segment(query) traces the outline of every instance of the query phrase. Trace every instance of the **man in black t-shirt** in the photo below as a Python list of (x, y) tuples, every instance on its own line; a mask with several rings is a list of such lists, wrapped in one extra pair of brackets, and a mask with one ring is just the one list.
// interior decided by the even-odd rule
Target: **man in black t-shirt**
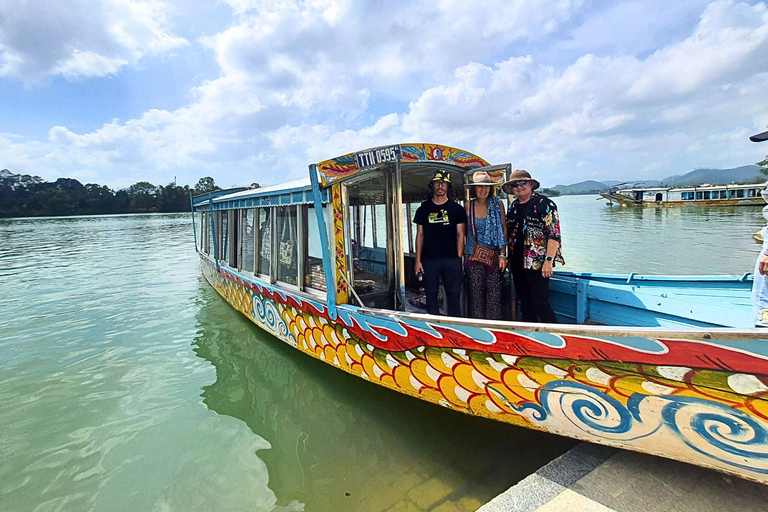
[(417, 275), (422, 271), (426, 297), (427, 314), (439, 314), (438, 295), (439, 284), (442, 277), (447, 300), (447, 315), (452, 316), (461, 316), (460, 296), (463, 279), (463, 273), (461, 256), (464, 252), (466, 213), (464, 208), (448, 198), (447, 193), (451, 187), (450, 176), (447, 171), (437, 170), (428, 186), (433, 190), (433, 197), (420, 205), (415, 214), (413, 221), (417, 226), (415, 271)]

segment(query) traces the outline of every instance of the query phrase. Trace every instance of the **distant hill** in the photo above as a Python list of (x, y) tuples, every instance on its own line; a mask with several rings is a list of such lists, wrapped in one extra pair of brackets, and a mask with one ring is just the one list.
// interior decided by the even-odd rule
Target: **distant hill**
[(551, 188), (563, 195), (594, 194), (598, 194), (603, 190), (610, 187), (602, 182), (589, 180), (570, 185), (558, 185)]
[(598, 181), (590, 180), (568, 185), (558, 185), (551, 188), (565, 195), (598, 194), (602, 191), (609, 188), (624, 185), (638, 188), (645, 187), (668, 186), (693, 186), (706, 183), (711, 184), (752, 183), (761, 182), (768, 180), (768, 176), (760, 173), (760, 167), (756, 165), (748, 165), (729, 169), (717, 169), (707, 168), (694, 170), (682, 175), (673, 175), (660, 180), (630, 181), (620, 181), (612, 180)]
[(748, 165), (729, 169), (713, 169), (709, 168), (697, 169), (684, 175), (675, 175), (664, 178), (661, 182), (669, 186), (692, 186), (707, 183), (715, 185), (717, 184), (745, 183), (766, 180), (766, 176), (760, 173), (760, 167), (756, 165)]

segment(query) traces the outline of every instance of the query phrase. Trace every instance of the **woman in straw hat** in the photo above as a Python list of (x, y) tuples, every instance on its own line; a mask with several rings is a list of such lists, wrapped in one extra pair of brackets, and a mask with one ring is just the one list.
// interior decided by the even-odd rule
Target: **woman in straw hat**
[(474, 318), (501, 319), (501, 277), (507, 266), (506, 255), (506, 225), (504, 208), (500, 200), (495, 194), (495, 188), (501, 185), (494, 182), (490, 175), (483, 171), (477, 171), (472, 176), (472, 182), (466, 185), (470, 192), (472, 199), (464, 205), (468, 218), (467, 241), (464, 251), (466, 261), (466, 273), (468, 280), (468, 292), (470, 311), (470, 316)]
[(549, 302), (549, 279), (552, 275), (555, 262), (565, 263), (561, 253), (561, 238), (558, 212), (555, 203), (548, 198), (534, 191), (541, 185), (525, 170), (515, 170), (503, 187), (504, 192), (515, 195), (516, 199), (510, 204), (506, 218), (509, 242), (510, 269), (513, 279), (517, 297), (520, 301), (522, 320), (528, 322), (557, 323), (556, 317)]

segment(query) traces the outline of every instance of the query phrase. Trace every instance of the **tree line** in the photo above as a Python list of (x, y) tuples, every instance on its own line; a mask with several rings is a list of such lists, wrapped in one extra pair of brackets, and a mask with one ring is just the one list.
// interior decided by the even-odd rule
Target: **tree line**
[(194, 187), (180, 186), (173, 182), (157, 186), (145, 181), (138, 182), (125, 189), (115, 191), (106, 186), (94, 183), (82, 184), (77, 179), (60, 178), (52, 182), (47, 182), (36, 176), (14, 174), (5, 169), (0, 171), (0, 218), (17, 217), (83, 215), (190, 211), (190, 193), (194, 195), (220, 189), (211, 177), (201, 178)]

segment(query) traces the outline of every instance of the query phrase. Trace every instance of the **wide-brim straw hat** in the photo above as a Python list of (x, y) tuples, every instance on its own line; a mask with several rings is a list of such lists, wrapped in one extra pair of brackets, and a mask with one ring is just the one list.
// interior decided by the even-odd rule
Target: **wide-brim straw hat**
[(472, 174), (471, 183), (465, 184), (466, 189), (467, 188), (475, 186), (489, 186), (498, 187), (503, 184), (495, 182), (491, 176), (487, 172), (483, 171), (477, 171)]
[(502, 185), (502, 189), (509, 194), (513, 194), (512, 189), (510, 186), (511, 183), (521, 181), (528, 181), (532, 182), (532, 189), (535, 190), (540, 187), (540, 181), (533, 179), (528, 171), (520, 169), (516, 169), (510, 176), (509, 180)]

